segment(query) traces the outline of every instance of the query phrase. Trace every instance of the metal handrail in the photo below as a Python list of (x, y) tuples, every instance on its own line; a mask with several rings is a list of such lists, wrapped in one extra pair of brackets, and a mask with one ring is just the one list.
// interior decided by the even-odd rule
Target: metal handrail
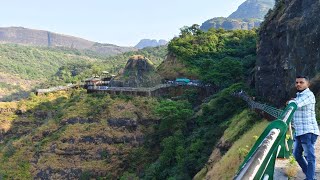
[(236, 180), (240, 180), (244, 179), (251, 180), (255, 177), (260, 167), (267, 157), (268, 153), (275, 142), (280, 133), (280, 130), (278, 129), (272, 129), (269, 133), (264, 139), (260, 146), (243, 168), (235, 179)]
[(247, 95), (245, 91), (242, 91), (238, 92), (234, 92), (232, 95), (242, 98), (243, 100), (247, 102), (251, 109), (258, 109), (263, 111), (267, 113), (276, 118), (280, 118), (279, 117), (283, 112), (283, 111), (274, 107), (270, 106), (266, 104), (258, 103), (260, 102), (255, 102), (252, 98)]
[[(281, 147), (285, 147), (286, 151), (290, 151), (288, 143), (286, 139), (286, 134), (288, 129), (292, 137), (291, 121), (293, 114), (297, 108), (296, 102), (291, 102), (285, 109), (278, 119), (269, 124), (268, 126), (258, 139), (240, 167), (238, 172), (234, 179), (236, 180), (259, 179), (268, 179), (271, 177), (273, 177), (275, 160), (278, 157)], [(285, 143), (281, 146), (281, 142)]]

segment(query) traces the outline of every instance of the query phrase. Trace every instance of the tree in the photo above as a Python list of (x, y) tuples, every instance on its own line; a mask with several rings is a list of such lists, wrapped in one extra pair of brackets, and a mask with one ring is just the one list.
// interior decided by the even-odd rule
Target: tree
[(241, 62), (233, 60), (229, 58), (225, 58), (225, 59), (211, 65), (210, 70), (209, 69), (207, 73), (203, 72), (203, 73), (205, 77), (204, 78), (206, 81), (216, 85), (220, 87), (220, 88), (224, 88), (229, 86), (235, 83), (240, 82), (243, 78), (243, 73), (242, 66)]
[(157, 107), (155, 111), (156, 114), (160, 116), (161, 120), (161, 121), (159, 129), (161, 131), (167, 131), (171, 133), (171, 134), (176, 131), (180, 129), (182, 129), (186, 127), (186, 123), (189, 118), (192, 114), (193, 112), (191, 108), (191, 105), (185, 101), (162, 101)]
[(93, 66), (92, 64), (92, 68), (91, 66), (93, 76), (96, 77), (100, 76), (100, 74), (102, 71), (101, 67), (95, 64)]
[(201, 27), (197, 24), (193, 24), (192, 26), (188, 27), (189, 26), (185, 26), (181, 28), (180, 29), (180, 37), (186, 37), (188, 35), (199, 35), (203, 33), (205, 33), (199, 28)]

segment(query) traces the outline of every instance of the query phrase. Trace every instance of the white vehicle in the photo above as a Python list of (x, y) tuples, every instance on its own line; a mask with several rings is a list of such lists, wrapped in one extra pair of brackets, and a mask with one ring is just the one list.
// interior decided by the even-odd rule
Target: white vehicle
[(107, 90), (108, 88), (108, 86), (99, 86), (99, 89), (102, 90)]

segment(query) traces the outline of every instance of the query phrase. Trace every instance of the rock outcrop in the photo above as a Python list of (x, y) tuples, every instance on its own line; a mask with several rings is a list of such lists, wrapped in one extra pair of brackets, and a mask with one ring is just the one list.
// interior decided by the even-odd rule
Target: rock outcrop
[(274, 6), (274, 0), (247, 0), (240, 5), (236, 11), (231, 14), (228, 18), (236, 18), (234, 19), (243, 18), (248, 18), (263, 19), (265, 15), (266, 13), (267, 15), (268, 10)]
[(182, 60), (181, 62), (173, 53), (169, 53), (164, 61), (157, 67), (157, 71), (163, 79), (174, 80), (177, 78), (185, 77), (186, 78), (195, 79), (199, 79), (198, 75), (188, 69), (186, 64), (184, 64)]
[(283, 106), (286, 100), (294, 95), (294, 82), (296, 75), (306, 75), (311, 78), (316, 76), (320, 69), (320, 40), (320, 26), (319, 22), (320, 14), (320, 2), (317, 0), (280, 0), (276, 5), (274, 10), (270, 12), (262, 26), (259, 34), (259, 38), (257, 54), (256, 73), (256, 90), (258, 95), (278, 106)]
[(152, 87), (161, 83), (161, 79), (159, 75), (157, 74), (154, 66), (152, 62), (148, 59), (140, 55), (136, 55), (134, 56), (133, 56), (128, 60), (126, 65), (122, 73), (121, 73), (116, 77), (110, 81), (110, 86), (113, 87)]

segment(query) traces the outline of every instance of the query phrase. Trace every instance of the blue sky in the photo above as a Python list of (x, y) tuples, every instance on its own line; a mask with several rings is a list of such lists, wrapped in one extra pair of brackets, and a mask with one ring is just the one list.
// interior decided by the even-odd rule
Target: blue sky
[(151, 39), (162, 39), (169, 40), (179, 34), (180, 28), (186, 25), (198, 24), (201, 25), (204, 21), (214, 17), (227, 16), (236, 10), (239, 5), (246, 0), (196, 0), (192, 1), (184, 0), (102, 0), (30, 0), (26, 1), (18, 0), (5, 0), (1, 2), (0, 19), (0, 27), (20, 26), (28, 28), (46, 30), (63, 34), (70, 35), (102, 43), (109, 43), (124, 46), (134, 46), (142, 39), (146, 38)]

